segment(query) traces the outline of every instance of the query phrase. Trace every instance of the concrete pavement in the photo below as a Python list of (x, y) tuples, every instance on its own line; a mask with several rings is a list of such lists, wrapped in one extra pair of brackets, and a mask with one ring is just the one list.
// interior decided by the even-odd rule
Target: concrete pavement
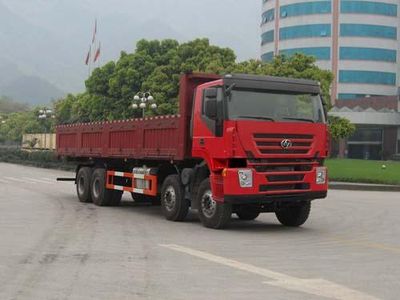
[(397, 299), (400, 292), (400, 218), (399, 194), (395, 192), (330, 191), (327, 199), (314, 201), (310, 220), (301, 228), (286, 228), (280, 225), (272, 214), (261, 215), (256, 221), (241, 221), (234, 218), (229, 229), (220, 231), (203, 228), (193, 212), (185, 223), (168, 222), (163, 218), (160, 208), (134, 204), (127, 195), (121, 207), (103, 208), (77, 202), (73, 182), (54, 182), (57, 176), (69, 177), (72, 173), (32, 168), (0, 163), (0, 299), (266, 299)]

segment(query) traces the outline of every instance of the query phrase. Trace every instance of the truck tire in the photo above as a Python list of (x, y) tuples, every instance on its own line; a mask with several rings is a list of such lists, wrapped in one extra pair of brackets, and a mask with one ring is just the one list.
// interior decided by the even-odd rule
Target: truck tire
[(169, 175), (164, 181), (161, 191), (161, 204), (163, 212), (167, 220), (176, 221), (183, 221), (186, 217), (188, 213), (189, 207), (189, 202), (185, 198), (185, 193), (183, 185), (181, 183), (179, 175)]
[(112, 190), (114, 191), (109, 191), (113, 194), (111, 194), (111, 198), (109, 206), (120, 206), (123, 193), (122, 191)]
[(79, 169), (79, 170), (76, 177), (76, 185), (77, 195), (80, 202), (87, 203), (92, 202), (91, 195), (90, 187), (92, 174), (92, 169), (89, 167), (83, 167)]
[(92, 175), (91, 186), (90, 191), (91, 189), (91, 197), (95, 205), (100, 206), (118, 206), (120, 203), (123, 191), (119, 191), (106, 189), (105, 183), (106, 177), (106, 170), (102, 168), (98, 168), (94, 170)]
[(302, 202), (298, 204), (289, 206), (282, 208), (275, 212), (277, 218), (282, 225), (293, 227), (298, 227), (304, 224), (308, 218), (310, 213), (311, 207), (311, 203), (312, 202), (308, 201), (306, 202)]
[(260, 212), (252, 207), (240, 206), (236, 212), (236, 215), (242, 220), (254, 220), (259, 216)]
[(209, 177), (208, 179), (203, 180), (199, 187), (199, 190), (196, 198), (198, 210), (200, 220), (205, 227), (210, 228), (217, 229), (221, 229), (227, 226), (232, 214), (232, 205), (225, 203), (219, 203), (214, 200), (213, 201), (211, 187)]

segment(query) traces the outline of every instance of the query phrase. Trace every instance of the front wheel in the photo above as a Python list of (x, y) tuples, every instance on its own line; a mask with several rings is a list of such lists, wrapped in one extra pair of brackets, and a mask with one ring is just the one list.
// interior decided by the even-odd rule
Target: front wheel
[(212, 194), (209, 177), (200, 184), (198, 195), (196, 200), (199, 212), (199, 216), (200, 220), (205, 227), (216, 229), (221, 229), (225, 227), (229, 222), (231, 217), (232, 211), (232, 205), (225, 203), (219, 203), (214, 200)]
[(298, 227), (304, 224), (308, 218), (310, 213), (311, 207), (311, 203), (312, 202), (308, 201), (307, 202), (303, 202), (296, 204), (280, 208), (280, 209), (275, 212), (277, 218), (282, 225), (293, 227)]

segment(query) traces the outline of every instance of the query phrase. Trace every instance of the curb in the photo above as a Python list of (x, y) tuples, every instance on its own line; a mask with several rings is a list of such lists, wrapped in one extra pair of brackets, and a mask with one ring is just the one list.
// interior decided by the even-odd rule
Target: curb
[(329, 185), (329, 189), (338, 190), (344, 190), (365, 191), (381, 191), (392, 192), (396, 192), (400, 191), (400, 186), (396, 185), (373, 184), (360, 183), (340, 182), (339, 182), (330, 182)]

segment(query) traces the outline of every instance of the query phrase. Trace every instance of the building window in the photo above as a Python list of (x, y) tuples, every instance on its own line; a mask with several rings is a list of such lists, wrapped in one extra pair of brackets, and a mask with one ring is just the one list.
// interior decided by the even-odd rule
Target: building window
[(273, 52), (268, 52), (264, 54), (261, 56), (261, 60), (264, 62), (270, 62), (272, 61), (274, 56), (274, 52), (272, 51)]
[(377, 96), (381, 96), (382, 95), (371, 94), (373, 95), (367, 94), (369, 95), (365, 94), (347, 93), (339, 93), (338, 95), (338, 99), (341, 100), (349, 100), (358, 98), (371, 97)]
[(341, 13), (367, 14), (393, 16), (393, 17), (397, 16), (397, 5), (393, 4), (377, 2), (363, 1), (357, 1), (341, 0)]
[(368, 71), (346, 70), (340, 70), (339, 73), (339, 83), (350, 83), (373, 84), (396, 85), (396, 73), (383, 72), (373, 71)]
[(378, 25), (356, 24), (340, 24), (340, 36), (347, 36), (370, 37), (381, 38), (392, 39), (397, 39), (397, 28), (395, 27)]
[(262, 34), (261, 38), (262, 40), (262, 45), (273, 42), (274, 40), (274, 30), (269, 30), (271, 31), (268, 31)]
[(326, 14), (331, 13), (331, 1), (316, 1), (314, 2), (310, 2), (298, 3), (287, 5), (281, 6), (280, 11), (281, 18), (282, 17), (291, 17), (304, 15), (317, 14)]
[(271, 9), (263, 13), (262, 18), (262, 24), (264, 24), (270, 22), (274, 20), (274, 13), (275, 9)]
[(318, 60), (330, 60), (330, 47), (308, 47), (306, 48), (300, 48), (284, 49), (280, 51), (280, 55), (281, 54), (288, 56), (294, 55), (296, 53), (301, 53), (307, 55), (313, 56)]
[(348, 151), (347, 157), (355, 159), (373, 159), (377, 160), (382, 159), (383, 147), (383, 130), (380, 128), (362, 128), (358, 127), (353, 135), (349, 138), (347, 143)]
[(349, 47), (340, 47), (340, 60), (366, 60), (377, 61), (396, 62), (397, 58), (397, 51), (395, 50), (375, 48), (350, 47)]
[(285, 27), (280, 29), (279, 36), (280, 40), (294, 39), (297, 38), (318, 37), (322, 37), (331, 36), (331, 25), (329, 24), (313, 24), (311, 25), (304, 25)]

